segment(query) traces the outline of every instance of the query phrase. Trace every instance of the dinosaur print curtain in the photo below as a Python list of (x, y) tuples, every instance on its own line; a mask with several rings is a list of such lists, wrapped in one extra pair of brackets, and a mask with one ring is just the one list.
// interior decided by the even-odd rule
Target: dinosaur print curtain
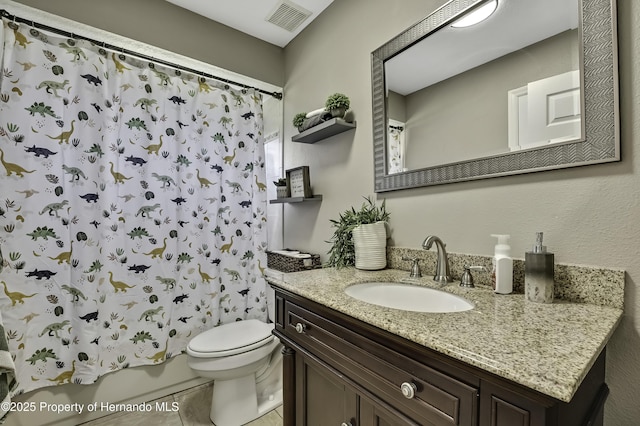
[(150, 64), (92, 44), (47, 33), (4, 20), (0, 91), (0, 240), (5, 266), (0, 276), (0, 306), (11, 353), (15, 358), (19, 385), (15, 393), (66, 383), (91, 383), (109, 371), (145, 364), (156, 364), (181, 353), (195, 334), (223, 323), (251, 318), (266, 320), (266, 285), (261, 273), (266, 265), (266, 198), (261, 96), (257, 92), (236, 90), (207, 79)]
[(387, 140), (387, 159), (388, 169), (387, 173), (391, 174), (403, 172), (405, 163), (404, 153), (405, 149), (405, 137), (404, 130), (405, 126), (404, 123), (398, 122), (394, 120), (389, 120)]

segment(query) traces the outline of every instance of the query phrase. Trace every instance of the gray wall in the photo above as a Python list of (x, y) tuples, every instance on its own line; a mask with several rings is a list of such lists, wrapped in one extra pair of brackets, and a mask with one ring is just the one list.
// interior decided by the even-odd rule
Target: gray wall
[(158, 47), (279, 86), (283, 86), (283, 50), (279, 47), (262, 41), (162, 0), (17, 0), (16, 2), (126, 37)]
[[(611, 426), (638, 424), (640, 409), (636, 395), (640, 394), (640, 301), (638, 293), (640, 277), (640, 155), (637, 148), (640, 142), (640, 1), (618, 0), (622, 162), (401, 191), (382, 195), (391, 214), (392, 245), (419, 248), (424, 236), (435, 234), (442, 238), (451, 252), (487, 255), (493, 254), (493, 243), (490, 233), (510, 233), (514, 257), (524, 258), (524, 253), (533, 243), (535, 231), (544, 231), (546, 243), (558, 262), (624, 268), (627, 272), (625, 314), (607, 349), (607, 380), (612, 392), (606, 406), (606, 425)], [(285, 49), (285, 168), (309, 165), (313, 189), (324, 196), (323, 202), (285, 205), (285, 246), (320, 253), (326, 261), (332, 229), (329, 220), (351, 206), (360, 206), (363, 197), (373, 193), (370, 55), (372, 51), (442, 4), (444, 0), (351, 0), (335, 2)], [(327, 96), (339, 91), (350, 96), (357, 121), (356, 129), (310, 145), (292, 143), (289, 138), (297, 133), (290, 122), (295, 113), (321, 108)]]

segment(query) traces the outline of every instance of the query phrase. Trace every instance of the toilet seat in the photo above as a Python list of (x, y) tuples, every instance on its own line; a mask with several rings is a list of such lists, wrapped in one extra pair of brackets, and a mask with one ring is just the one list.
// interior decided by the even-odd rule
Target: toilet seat
[(190, 341), (187, 347), (187, 353), (192, 356), (203, 358), (214, 358), (225, 357), (250, 351), (270, 343), (275, 338), (271, 333), (274, 328), (274, 324), (268, 324), (255, 319), (239, 321), (222, 325), (206, 331), (198, 335)]

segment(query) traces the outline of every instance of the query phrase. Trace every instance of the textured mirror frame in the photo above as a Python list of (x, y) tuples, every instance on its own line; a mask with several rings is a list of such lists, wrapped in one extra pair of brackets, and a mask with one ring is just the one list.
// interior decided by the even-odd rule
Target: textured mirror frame
[(584, 104), (584, 140), (553, 145), (546, 147), (453, 163), (390, 175), (386, 173), (386, 125), (387, 119), (384, 62), (452, 21), (459, 15), (483, 2), (485, 0), (452, 0), (372, 53), (372, 98), (375, 192), (381, 192), (541, 171), (610, 162), (620, 161), (617, 42), (616, 0), (579, 0), (582, 50), (582, 93)]

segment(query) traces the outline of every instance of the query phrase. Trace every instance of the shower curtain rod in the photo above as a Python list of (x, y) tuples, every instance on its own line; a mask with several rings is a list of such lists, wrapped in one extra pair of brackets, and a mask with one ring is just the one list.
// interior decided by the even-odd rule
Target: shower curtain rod
[(31, 25), (32, 27), (51, 32), (68, 37), (76, 39), (81, 39), (92, 43), (101, 47), (119, 52), (145, 60), (168, 66), (200, 76), (217, 80), (221, 82), (230, 84), (247, 89), (254, 89), (261, 93), (269, 95), (279, 100), (282, 100), (282, 93), (278, 92), (272, 92), (220, 77), (167, 61), (166, 61), (125, 49), (108, 43), (99, 41), (77, 34), (56, 28), (27, 19), (19, 17), (10, 13), (4, 9), (0, 9), (2, 17), (22, 23)]

